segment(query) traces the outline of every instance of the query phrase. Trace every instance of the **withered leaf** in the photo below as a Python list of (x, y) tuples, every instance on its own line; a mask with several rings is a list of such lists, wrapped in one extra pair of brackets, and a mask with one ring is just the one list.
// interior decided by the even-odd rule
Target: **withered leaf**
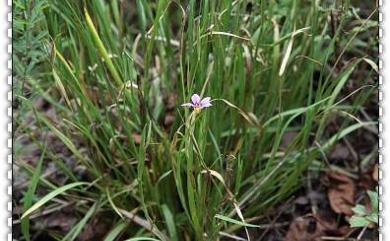
[(140, 144), (141, 142), (141, 135), (137, 133), (133, 133), (132, 136), (133, 139), (135, 144)]
[(321, 237), (330, 234), (336, 235), (340, 234), (335, 220), (330, 220), (323, 218), (318, 215), (314, 216), (306, 217), (301, 217), (297, 218), (290, 224), (288, 232), (287, 232), (284, 241), (317, 241), (321, 240)]
[(356, 190), (355, 185), (352, 179), (345, 175), (338, 172), (330, 172), (327, 174), (329, 179), (330, 185), (328, 189), (328, 197), (330, 205), (334, 212), (340, 214), (344, 214), (347, 216), (352, 216), (353, 213), (352, 208), (354, 205), (354, 199)]
[(374, 167), (372, 175), (372, 177), (377, 183), (379, 179), (379, 168), (377, 163)]

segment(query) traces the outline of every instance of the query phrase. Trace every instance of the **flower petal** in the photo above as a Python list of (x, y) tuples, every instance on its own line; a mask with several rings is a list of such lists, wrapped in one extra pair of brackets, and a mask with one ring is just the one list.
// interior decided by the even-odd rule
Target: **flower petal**
[(198, 104), (200, 101), (201, 100), (199, 95), (197, 94), (193, 94), (191, 98), (192, 103), (194, 104)]
[(202, 105), (202, 106), (210, 103), (210, 101), (211, 97), (206, 97), (202, 99), (200, 104)]
[(209, 103), (203, 104), (202, 103), (201, 108), (206, 108), (212, 106), (212, 104), (208, 102)]
[(195, 106), (191, 103), (185, 103), (180, 106), (184, 107), (193, 107)]

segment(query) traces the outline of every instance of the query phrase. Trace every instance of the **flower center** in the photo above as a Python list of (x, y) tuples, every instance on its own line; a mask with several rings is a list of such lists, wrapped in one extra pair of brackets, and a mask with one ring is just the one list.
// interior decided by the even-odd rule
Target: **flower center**
[(195, 113), (199, 113), (201, 110), (200, 106), (196, 106), (195, 105), (194, 110)]

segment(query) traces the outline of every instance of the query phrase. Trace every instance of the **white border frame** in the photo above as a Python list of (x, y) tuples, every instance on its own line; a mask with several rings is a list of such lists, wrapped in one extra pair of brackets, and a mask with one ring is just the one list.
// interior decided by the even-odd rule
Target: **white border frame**
[[(11, 213), (12, 205), (11, 200), (12, 190), (12, 167), (11, 169), (12, 154), (11, 150), (12, 146), (11, 133), (12, 133), (12, 122), (11, 118), (12, 112), (11, 104), (12, 98), (11, 88), (12, 82), (12, 56), (11, 58), (12, 50), (12, 0), (1, 1), (0, 7), (0, 78), (2, 81), (0, 85), (0, 167), (0, 240), (7, 240), (12, 241), (12, 226)], [(379, 182), (380, 206), (381, 216), (379, 222), (379, 226), (380, 233), (379, 240), (390, 240), (390, 221), (382, 219), (390, 216), (390, 157), (386, 160), (388, 150), (385, 148), (386, 140), (390, 141), (390, 123), (390, 114), (385, 115), (390, 112), (390, 83), (386, 83), (385, 76), (389, 76), (390, 67), (382, 63), (390, 63), (390, 17), (386, 18), (385, 12), (390, 13), (390, 1), (378, 0), (380, 13), (379, 18), (379, 22), (380, 26), (379, 33), (380, 42), (379, 49), (380, 58), (379, 63), (380, 74), (379, 79), (379, 105), (379, 115), (380, 119), (379, 128), (380, 133), (379, 140), (379, 164), (380, 162)], [(389, 187), (388, 189), (382, 188), (385, 186)], [(387, 47), (383, 45), (387, 42)], [(386, 235), (386, 229), (389, 236)]]
[(11, 119), (12, 111), (11, 106), (12, 96), (10, 91), (12, 82), (11, 72), (12, 64), (11, 55), (12, 51), (11, 42), (12, 33), (11, 26), (12, 14), (11, 12), (12, 0), (1, 1), (0, 6), (0, 76), (1, 82), (0, 87), (0, 161), (0, 210), (0, 240), (12, 240), (11, 227), (12, 224), (11, 219), (11, 212), (12, 206), (11, 199), (12, 191), (11, 180), (12, 176), (11, 159), (9, 155), (11, 154), (12, 140), (8, 139), (11, 135), (12, 128)]
[[(379, 77), (379, 121), (380, 119), (379, 128), (379, 171), (379, 192), (380, 198), (379, 209), (381, 213), (379, 220), (379, 241), (388, 239), (386, 233), (389, 234), (390, 224), (385, 221), (383, 217), (390, 217), (390, 208), (388, 207), (390, 200), (390, 187), (388, 190), (383, 188), (385, 186), (389, 186), (390, 178), (390, 157), (386, 162), (385, 158), (389, 155), (385, 153), (389, 151), (384, 148), (385, 141), (390, 139), (390, 124), (385, 125), (389, 122), (389, 115), (386, 115), (387, 111), (390, 113), (390, 84), (385, 81), (387, 75), (388, 77), (390, 68), (382, 63), (390, 63), (389, 56), (389, 51), (384, 45), (384, 43), (388, 43), (388, 47), (390, 50), (390, 25), (389, 18), (386, 20), (384, 13), (390, 11), (390, 5), (389, 1), (378, 0), (379, 2), (379, 39), (380, 37), (379, 52), (380, 57), (379, 64), (379, 68), (380, 72)], [(388, 92), (389, 98), (385, 93)], [(387, 173), (387, 175), (383, 175), (383, 173)]]

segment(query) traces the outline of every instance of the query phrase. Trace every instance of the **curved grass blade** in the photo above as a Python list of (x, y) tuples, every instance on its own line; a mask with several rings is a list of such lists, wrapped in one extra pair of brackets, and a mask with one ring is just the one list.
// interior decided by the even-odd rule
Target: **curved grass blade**
[(63, 241), (71, 241), (75, 240), (82, 230), (88, 221), (91, 217), (96, 211), (98, 206), (98, 202), (96, 202), (88, 211), (85, 215), (68, 233), (62, 240)]
[[(24, 196), (24, 210), (26, 210), (31, 206), (33, 197), (39, 181), (39, 178), (41, 174), (43, 160), (45, 156), (46, 150), (46, 145), (36, 167), (32, 178), (30, 182), (30, 184), (26, 193)], [(26, 240), (28, 241), (30, 240), (29, 229), (29, 219), (25, 219), (21, 220), (21, 230)]]
[(114, 241), (123, 230), (127, 227), (127, 223), (126, 223), (122, 221), (118, 223), (110, 232), (106, 237), (104, 240), (105, 241)]
[(45, 196), (36, 203), (23, 214), (21, 218), (22, 219), (26, 218), (29, 215), (38, 209), (46, 203), (58, 195), (63, 193), (68, 190), (74, 188), (78, 186), (84, 185), (88, 185), (90, 183), (84, 182), (75, 182), (77, 183), (72, 183), (61, 187), (51, 192)]
[(233, 219), (226, 216), (220, 215), (221, 214), (216, 214), (214, 217), (221, 220), (231, 223), (236, 224), (241, 226), (257, 228), (261, 226), (246, 223), (246, 221), (244, 224), (244, 222)]
[(138, 238), (133, 238), (125, 240), (126, 241), (143, 241), (141, 240), (150, 241), (160, 241), (160, 240), (152, 238), (146, 237), (136, 237)]
[(172, 241), (178, 241), (178, 238), (175, 223), (172, 213), (166, 204), (164, 204), (161, 206), (166, 223), (166, 225), (168, 229), (169, 234)]

